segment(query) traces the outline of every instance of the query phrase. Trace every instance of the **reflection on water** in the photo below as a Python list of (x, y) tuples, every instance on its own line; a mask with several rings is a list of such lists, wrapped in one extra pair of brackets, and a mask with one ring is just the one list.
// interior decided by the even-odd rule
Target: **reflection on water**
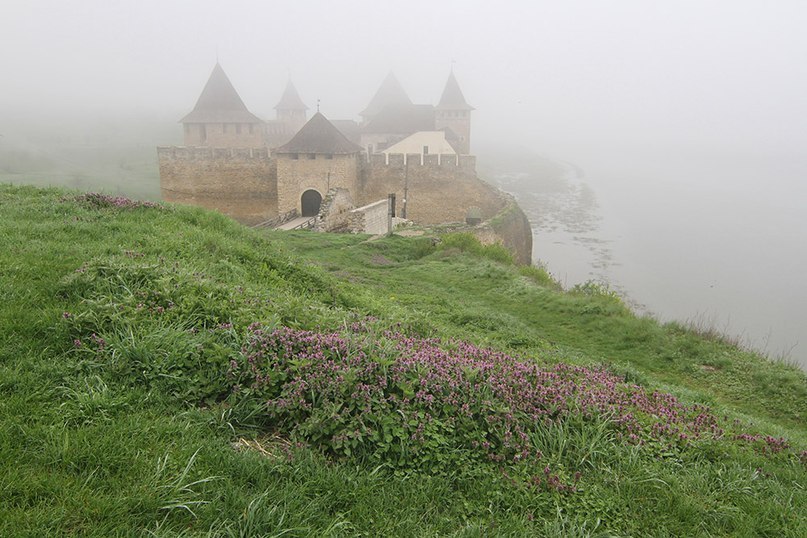
[(534, 262), (542, 264), (566, 287), (590, 280), (606, 283), (638, 312), (654, 315), (662, 321), (681, 320), (724, 333), (773, 357), (783, 357), (807, 367), (807, 352), (798, 343), (807, 324), (807, 289), (802, 278), (807, 272), (807, 218), (801, 207), (798, 189), (806, 187), (793, 181), (793, 171), (807, 172), (805, 163), (783, 163), (781, 173), (775, 176), (769, 161), (755, 168), (746, 162), (703, 163), (691, 158), (687, 165), (677, 167), (633, 160), (619, 171), (595, 164), (587, 173), (577, 165), (533, 157), (520, 160), (512, 155), (498, 161), (484, 157), (489, 169), (480, 169), (481, 175), (514, 195), (532, 223), (534, 239)]

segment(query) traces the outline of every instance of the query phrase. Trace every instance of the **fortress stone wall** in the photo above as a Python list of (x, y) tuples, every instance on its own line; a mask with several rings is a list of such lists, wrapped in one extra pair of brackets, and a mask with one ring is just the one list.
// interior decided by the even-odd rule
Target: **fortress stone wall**
[(255, 224), (275, 217), (278, 213), (277, 171), (276, 164), (265, 148), (159, 147), (158, 156), (162, 198), (166, 201), (199, 206), (219, 211), (247, 224)]
[(498, 190), (479, 179), (475, 170), (476, 160), (474, 156), (460, 155), (415, 154), (406, 156), (402, 154), (372, 154), (364, 163), (359, 188), (360, 195), (358, 202), (365, 204), (385, 197), (390, 193), (395, 193), (398, 203), (397, 215), (403, 216), (404, 191), (406, 190), (406, 218), (422, 224), (435, 224), (449, 222), (463, 222), (470, 207), (475, 206), (481, 208), (483, 219), (491, 218), (504, 207), (505, 203), (498, 194)]
[[(264, 222), (293, 211), (300, 214), (302, 193), (312, 188), (323, 196), (323, 204), (331, 203), (344, 206), (350, 197), (354, 206), (366, 206), (387, 198), (391, 192), (397, 195), (397, 216), (403, 216), (405, 187), (407, 191), (406, 218), (420, 224), (456, 223), (465, 230), (474, 233), (483, 243), (500, 242), (514, 252), (520, 263), (530, 263), (532, 246), (531, 228), (528, 221), (513, 199), (477, 177), (475, 156), (465, 155), (412, 154), (332, 155), (315, 154), (311, 159), (308, 154), (271, 156), (266, 148), (159, 147), (158, 151), (162, 196), (165, 201), (201, 206), (219, 211), (249, 225)], [(339, 222), (323, 223), (324, 227), (335, 230), (343, 226), (346, 230), (365, 229), (377, 212), (371, 211), (366, 215), (354, 215), (356, 222)], [(478, 227), (466, 227), (463, 223), (470, 207), (480, 207), (484, 223)], [(329, 201), (328, 196), (334, 189), (345, 190), (350, 196), (339, 195)], [(386, 224), (386, 208), (377, 214)], [(343, 213), (346, 207), (336, 213)]]

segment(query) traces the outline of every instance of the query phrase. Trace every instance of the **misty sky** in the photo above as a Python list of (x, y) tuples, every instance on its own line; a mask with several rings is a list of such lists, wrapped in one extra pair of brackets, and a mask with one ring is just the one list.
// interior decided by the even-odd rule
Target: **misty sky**
[(250, 110), (269, 119), (289, 73), (311, 109), (320, 98), (323, 112), (331, 118), (356, 117), (388, 71), (393, 70), (415, 102), (436, 103), (452, 61), (467, 99), (476, 107), (474, 133), (476, 140), (497, 139), (511, 132), (549, 150), (619, 140), (658, 145), (672, 140), (695, 144), (739, 146), (762, 144), (783, 151), (800, 151), (807, 139), (807, 3), (800, 1), (645, 1), (521, 1), (517, 2), (341, 0), (337, 2), (89, 0), (5, 2), (0, 15), (0, 73), (0, 113), (20, 115), (29, 111), (58, 116), (78, 112), (97, 118), (109, 115), (162, 115), (177, 119), (191, 109), (218, 57)]

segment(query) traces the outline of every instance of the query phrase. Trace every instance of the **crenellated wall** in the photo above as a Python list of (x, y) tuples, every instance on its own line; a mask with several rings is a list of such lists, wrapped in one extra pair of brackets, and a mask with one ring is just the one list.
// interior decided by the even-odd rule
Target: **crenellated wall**
[(275, 161), (271, 159), (266, 148), (161, 147), (157, 147), (162, 198), (167, 201), (199, 206), (219, 211), (247, 224), (254, 224), (268, 220), (278, 215), (277, 196), (277, 171)]
[[(343, 228), (349, 231), (367, 230), (374, 234), (387, 227), (386, 200), (389, 193), (396, 193), (398, 216), (422, 224), (458, 223), (459, 227), (472, 232), (483, 242), (500, 242), (514, 252), (519, 263), (530, 263), (532, 239), (530, 224), (513, 199), (476, 177), (476, 157), (468, 155), (410, 154), (335, 155), (283, 154), (271, 156), (265, 148), (158, 147), (158, 154), (163, 200), (215, 209), (249, 225), (261, 223), (288, 212), (301, 212), (300, 197), (305, 190), (314, 189), (324, 196), (323, 206), (329, 206), (333, 221), (320, 223), (322, 228), (333, 230)], [(484, 222), (475, 228), (463, 225), (470, 207), (480, 208)], [(351, 213), (347, 211), (347, 205), (366, 206)], [(336, 188), (344, 192), (328, 197)]]
[(497, 194), (496, 189), (478, 179), (475, 169), (476, 158), (469, 155), (371, 154), (363, 163), (357, 203), (366, 203), (386, 197), (390, 193), (395, 193), (398, 201), (398, 215), (404, 216), (404, 200), (406, 199), (406, 218), (424, 224), (464, 221), (468, 208), (475, 206), (482, 208), (483, 218), (490, 218), (503, 208), (504, 204)]

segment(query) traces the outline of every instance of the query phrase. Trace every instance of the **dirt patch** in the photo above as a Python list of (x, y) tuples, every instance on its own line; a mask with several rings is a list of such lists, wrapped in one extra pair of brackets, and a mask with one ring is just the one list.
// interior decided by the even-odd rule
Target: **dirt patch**
[(395, 234), (400, 236), (407, 237), (422, 236), (425, 232), (422, 230), (409, 230), (403, 229), (405, 230), (400, 230), (395, 232)]
[(374, 254), (370, 260), (372, 264), (377, 265), (384, 266), (393, 264), (394, 262), (390, 260), (384, 256), (379, 254)]
[(288, 458), (290, 453), (291, 443), (288, 439), (283, 438), (277, 435), (272, 435), (255, 439), (239, 438), (231, 444), (234, 449), (238, 451), (253, 451), (258, 453), (267, 458), (276, 459)]

